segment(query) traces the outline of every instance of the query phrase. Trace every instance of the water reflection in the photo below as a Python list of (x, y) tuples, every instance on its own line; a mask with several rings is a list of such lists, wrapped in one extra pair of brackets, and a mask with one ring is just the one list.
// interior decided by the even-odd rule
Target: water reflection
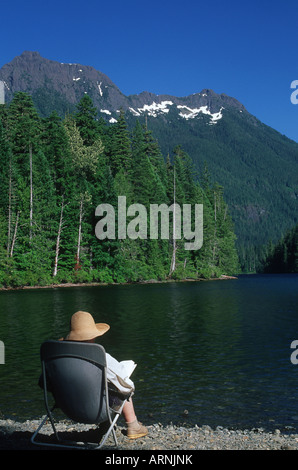
[[(290, 342), (298, 337), (297, 292), (297, 276), (272, 277), (251, 276), (241, 278), (237, 281), (180, 283), (31, 290), (0, 293), (0, 338), (6, 345), (6, 364), (0, 367), (0, 412), (5, 416), (17, 416), (22, 419), (37, 417), (43, 412), (42, 395), (36, 384), (40, 369), (39, 348), (42, 341), (49, 338), (58, 338), (67, 334), (71, 315), (79, 309), (91, 312), (97, 321), (110, 323), (111, 329), (101, 339), (103, 346), (119, 360), (133, 358), (138, 364), (133, 376), (136, 387), (135, 401), (140, 419), (147, 422), (182, 422), (239, 427), (288, 425), (295, 426), (296, 407), (297, 371), (290, 362)], [(183, 414), (185, 409), (189, 411), (188, 415)]]

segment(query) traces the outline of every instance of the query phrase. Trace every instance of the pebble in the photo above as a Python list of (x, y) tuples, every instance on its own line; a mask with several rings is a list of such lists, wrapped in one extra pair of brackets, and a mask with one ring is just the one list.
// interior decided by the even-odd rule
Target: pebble
[[(149, 432), (146, 437), (133, 440), (127, 439), (125, 431), (125, 426), (117, 425), (116, 432), (119, 450), (193, 450), (298, 450), (298, 434), (284, 434), (278, 429), (272, 432), (266, 432), (261, 428), (256, 428), (249, 430), (236, 430), (226, 429), (219, 426), (214, 429), (205, 425), (201, 426), (185, 427), (172, 424), (168, 425), (157, 423), (147, 426)], [(0, 450), (46, 449), (45, 448), (33, 445), (30, 440), (33, 432), (38, 428), (39, 420), (19, 422), (8, 419), (0, 420)], [(99, 430), (96, 426), (74, 423), (66, 420), (57, 422), (57, 430), (72, 438), (75, 432), (79, 437), (78, 441), (98, 442)], [(51, 424), (47, 423), (42, 430), (43, 435), (49, 436), (53, 434)], [(105, 446), (106, 450), (115, 449), (113, 438), (109, 437)]]

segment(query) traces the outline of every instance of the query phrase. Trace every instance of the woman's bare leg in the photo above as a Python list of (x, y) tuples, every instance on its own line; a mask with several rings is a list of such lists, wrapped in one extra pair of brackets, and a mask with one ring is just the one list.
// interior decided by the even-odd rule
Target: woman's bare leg
[(126, 423), (130, 423), (136, 420), (137, 419), (135, 413), (131, 396), (128, 401), (127, 399), (126, 401), (122, 411), (123, 415), (125, 419)]
[(131, 396), (130, 399), (126, 401), (122, 411), (122, 413), (126, 422), (127, 426), (127, 436), (131, 439), (136, 439), (140, 437), (147, 436), (148, 432), (147, 428), (140, 423), (138, 422), (134, 409), (134, 408)]

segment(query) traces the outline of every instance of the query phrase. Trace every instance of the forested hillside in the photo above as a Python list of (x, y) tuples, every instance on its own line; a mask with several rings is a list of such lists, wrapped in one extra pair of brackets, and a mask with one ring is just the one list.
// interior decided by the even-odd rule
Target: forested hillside
[[(268, 252), (268, 242), (275, 244), (290, 229), (298, 223), (297, 216), (298, 188), (297, 184), (298, 144), (258, 120), (238, 100), (223, 93), (219, 94), (208, 88), (187, 96), (157, 95), (148, 91), (126, 97), (109, 77), (92, 67), (75, 63), (62, 63), (44, 58), (37, 52), (25, 51), (0, 68), (0, 80), (3, 84), (7, 106), (12, 102), (15, 93), (24, 92), (30, 95), (36, 111), (44, 124), (54, 111), (62, 119), (63, 127), (66, 114), (77, 113), (77, 105), (85, 94), (91, 98), (94, 111), (93, 120), (100, 119), (102, 130), (97, 132), (103, 142), (105, 159), (110, 158), (108, 152), (112, 152), (109, 140), (116, 129), (112, 124), (118, 121), (120, 108), (124, 112), (130, 143), (137, 121), (149, 131), (157, 142), (165, 162), (168, 156), (173, 164), (174, 148), (180, 146), (190, 158), (197, 173), (195, 177), (201, 177), (206, 162), (210, 173), (210, 187), (217, 182), (223, 187), (223, 198), (234, 224), (237, 251), (242, 272), (252, 272), (261, 271)], [(112, 157), (107, 163), (112, 168), (114, 164)], [(42, 147), (41, 152), (46, 156), (46, 152)], [(77, 127), (82, 128), (76, 118)]]
[[(97, 112), (88, 94), (81, 100), (73, 114), (61, 119), (55, 111), (47, 118), (40, 118), (30, 95), (18, 91), (9, 105), (0, 105), (0, 230), (1, 234), (0, 259), (0, 286), (43, 285), (70, 282), (132, 282), (152, 279), (213, 277), (239, 272), (233, 225), (223, 197), (223, 188), (211, 182), (207, 168), (202, 168), (200, 174), (196, 174), (189, 157), (180, 146), (175, 147), (167, 156), (162, 155), (159, 145), (148, 130), (138, 122), (130, 133), (122, 111), (117, 123), (111, 124), (96, 119)], [(150, 204), (173, 204), (174, 193), (176, 204), (204, 204), (204, 239), (202, 249), (194, 251), (184, 250), (184, 240), (174, 240), (128, 239), (99, 240), (95, 235), (95, 226), (98, 220), (94, 212), (100, 203), (110, 203), (117, 211), (117, 197), (125, 194), (128, 204), (139, 203), (149, 208)], [(175, 255), (175, 262), (173, 266), (173, 250)]]
[[(297, 144), (246, 113), (229, 109), (225, 109), (221, 120), (215, 125), (208, 125), (208, 117), (204, 117), (199, 121), (171, 120), (171, 126), (153, 118), (147, 123), (158, 142), (163, 153), (167, 152), (169, 141), (173, 146), (179, 143), (192, 159), (196, 167), (200, 168), (206, 161), (215, 181), (219, 181), (224, 188), (224, 197), (235, 225), (237, 240), (236, 244), (243, 272), (254, 272), (262, 269), (268, 243), (271, 239), (274, 244), (297, 222), (297, 200), (298, 196), (297, 175), (298, 149)], [(166, 119), (172, 119), (169, 112)]]
[(267, 253), (264, 264), (264, 273), (298, 273), (298, 224), (293, 229), (289, 230), (279, 241), (277, 244), (273, 244), (272, 242), (268, 244)]

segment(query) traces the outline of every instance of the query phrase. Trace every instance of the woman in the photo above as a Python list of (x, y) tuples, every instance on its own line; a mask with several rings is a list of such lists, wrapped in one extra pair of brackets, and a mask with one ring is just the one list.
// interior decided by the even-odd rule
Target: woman
[[(94, 342), (97, 337), (101, 336), (109, 330), (110, 326), (104, 323), (96, 323), (90, 313), (82, 311), (79, 311), (72, 315), (70, 325), (70, 332), (63, 340), (87, 342)], [(106, 353), (107, 365), (107, 378), (110, 383), (119, 390), (122, 394), (129, 393), (134, 390), (134, 384), (127, 375), (123, 372), (123, 368), (119, 362), (110, 355)], [(131, 397), (125, 401), (122, 413), (127, 425), (127, 435), (130, 439), (134, 439), (146, 436), (148, 432), (147, 428), (138, 422)]]

